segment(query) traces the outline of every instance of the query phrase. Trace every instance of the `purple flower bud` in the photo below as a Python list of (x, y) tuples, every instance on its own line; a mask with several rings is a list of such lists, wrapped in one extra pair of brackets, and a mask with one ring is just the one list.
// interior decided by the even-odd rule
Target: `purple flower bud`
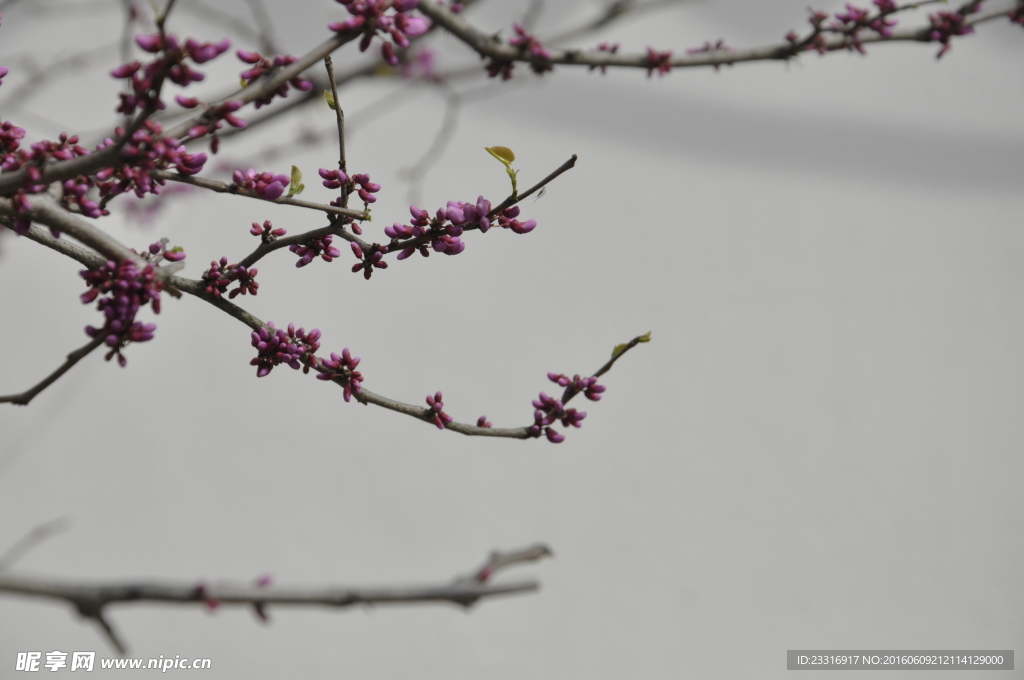
[(266, 186), (263, 192), (263, 197), (271, 200), (275, 200), (281, 196), (284, 192), (284, 187), (279, 181), (275, 181)]
[(429, 25), (426, 20), (420, 17), (408, 17), (403, 28), (405, 35), (411, 38), (419, 36), (423, 34), (429, 29)]
[(449, 202), (447, 206), (446, 215), (447, 219), (451, 221), (454, 224), (461, 224), (465, 222), (466, 218), (461, 206), (453, 202)]
[(560, 443), (564, 441), (565, 437), (552, 428), (546, 426), (545, 431), (545, 435), (551, 443)]
[(135, 40), (139, 47), (145, 51), (152, 53), (158, 52), (162, 48), (163, 42), (159, 33), (155, 34), (147, 35), (137, 35)]
[(133, 62), (119, 66), (111, 71), (111, 76), (118, 79), (126, 78), (137, 72), (141, 65), (139, 62)]

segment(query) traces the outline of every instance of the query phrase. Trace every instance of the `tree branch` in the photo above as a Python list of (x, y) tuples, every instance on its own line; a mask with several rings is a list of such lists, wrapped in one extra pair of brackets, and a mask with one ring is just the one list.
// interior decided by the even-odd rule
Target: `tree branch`
[(154, 582), (116, 583), (77, 582), (0, 574), (0, 593), (68, 601), (83, 616), (97, 622), (114, 645), (123, 655), (125, 647), (103, 615), (108, 605), (130, 602), (156, 602), (188, 605), (223, 606), (249, 606), (262, 611), (268, 606), (317, 606), (345, 608), (357, 605), (431, 603), (449, 603), (468, 608), (483, 599), (538, 591), (539, 583), (534, 580), (488, 585), (489, 578), (500, 569), (535, 561), (552, 554), (546, 546), (539, 544), (507, 553), (494, 552), (483, 566), (468, 577), (460, 577), (441, 585), (356, 588), (339, 586), (315, 586), (217, 585)]
[[(651, 69), (651, 58), (646, 53), (630, 54), (601, 51), (586, 51), (578, 49), (550, 50), (547, 58), (533, 55), (526, 51), (503, 42), (495, 35), (485, 33), (445, 7), (427, 0), (422, 0), (418, 6), (419, 11), (444, 28), (483, 57), (502, 63), (520, 62), (542, 66), (554, 64), (595, 67), (619, 67)], [(745, 50), (720, 49), (704, 52), (678, 54), (665, 62), (672, 68), (686, 68), (728, 65), (744, 62), (768, 60), (787, 60), (797, 56), (792, 43), (786, 42)], [(931, 26), (896, 31), (889, 37), (873, 34), (860, 37), (859, 42), (863, 44), (885, 42), (930, 42)], [(968, 17), (963, 22), (965, 26), (971, 26), (1009, 15), (1013, 8)], [(851, 46), (847, 36), (826, 38), (822, 46), (825, 51), (847, 50)]]
[(184, 175), (164, 170), (157, 170), (150, 173), (154, 178), (182, 183), (203, 188), (219, 193), (226, 193), (277, 204), (290, 205), (321, 211), (325, 213), (346, 216), (360, 221), (368, 220), (370, 216), (368, 212), (306, 201), (291, 197), (283, 196), (276, 199), (264, 198), (253, 192), (242, 189), (236, 185), (194, 176)]

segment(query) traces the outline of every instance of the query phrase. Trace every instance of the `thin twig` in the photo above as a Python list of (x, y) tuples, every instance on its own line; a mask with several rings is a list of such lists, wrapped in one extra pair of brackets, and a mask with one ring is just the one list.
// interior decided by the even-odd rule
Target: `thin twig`
[[(347, 167), (345, 143), (345, 115), (339, 97), (331, 57), (327, 55), (324, 60), (332, 95), (337, 123), (337, 131), (339, 151), (338, 169), (347, 175)], [(348, 182), (343, 182), (340, 188), (340, 199), (343, 207), (348, 207)]]
[(450, 84), (441, 80), (437, 85), (445, 91), (445, 114), (441, 126), (436, 133), (430, 146), (413, 165), (408, 171), (409, 187), (407, 194), (407, 200), (410, 205), (419, 203), (419, 192), (425, 176), (432, 166), (439, 161), (455, 133), (458, 125), (459, 115), (461, 108), (461, 96)]
[(67, 529), (69, 523), (65, 517), (60, 517), (36, 526), (27, 534), (10, 546), (0, 557), (0, 571), (6, 570), (34, 548), (49, 538)]
[(167, 4), (164, 10), (157, 15), (155, 23), (158, 30), (162, 37), (166, 38), (166, 32), (165, 28), (166, 22), (177, 0), (168, 0)]
[(273, 36), (273, 24), (264, 4), (261, 0), (246, 0), (254, 20), (258, 28), (259, 39), (262, 50), (266, 53), (271, 54), (275, 54), (279, 51), (276, 46), (276, 42)]
[(29, 404), (33, 398), (57, 380), (83, 358), (99, 347), (103, 342), (104, 338), (99, 335), (86, 344), (68, 354), (64, 363), (39, 383), (27, 391), (14, 395), (0, 396), (0, 403), (11, 403), (24, 406)]

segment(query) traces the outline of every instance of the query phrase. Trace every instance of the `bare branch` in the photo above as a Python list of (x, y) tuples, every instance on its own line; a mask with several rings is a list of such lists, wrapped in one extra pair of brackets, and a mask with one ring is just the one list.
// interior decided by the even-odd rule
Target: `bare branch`
[(447, 82), (441, 81), (437, 85), (444, 90), (445, 100), (445, 114), (441, 126), (438, 130), (430, 146), (413, 165), (408, 171), (409, 187), (407, 194), (407, 201), (411, 204), (419, 203), (419, 189), (427, 173), (433, 165), (439, 161), (455, 133), (458, 123), (462, 102), (460, 94)]
[(534, 580), (489, 585), (485, 582), (499, 569), (534, 561), (552, 554), (544, 545), (536, 545), (507, 553), (493, 552), (487, 563), (472, 576), (457, 578), (446, 584), (422, 586), (392, 586), (361, 588), (334, 586), (288, 587), (258, 585), (208, 585), (200, 583), (181, 584), (156, 582), (122, 583), (102, 583), (76, 582), (0, 574), (0, 592), (33, 597), (63, 600), (73, 605), (82, 616), (96, 621), (122, 654), (126, 648), (103, 615), (107, 606), (126, 602), (147, 603), (160, 602), (186, 605), (266, 607), (271, 606), (317, 606), (343, 608), (361, 605), (424, 603), (449, 603), (468, 608), (483, 599), (538, 591), (539, 583)]
[[(336, 114), (339, 152), (338, 169), (347, 175), (347, 166), (345, 144), (345, 116), (339, 96), (331, 58), (328, 54), (324, 61), (329, 80), (334, 108)], [(340, 188), (340, 198), (343, 208), (348, 206), (348, 185), (343, 182)]]
[(67, 529), (68, 523), (66, 517), (60, 517), (36, 526), (27, 534), (17, 541), (0, 556), (0, 571), (5, 570), (34, 548), (49, 538)]
[(28, 405), (32, 399), (62, 376), (82, 359), (103, 344), (104, 338), (98, 335), (85, 345), (73, 351), (67, 355), (65, 362), (34, 387), (20, 394), (0, 396), (0, 403), (12, 403), (16, 405)]
[(466, 584), (471, 583), (484, 583), (494, 576), (498, 571), (520, 564), (534, 562), (546, 557), (553, 557), (553, 553), (545, 544), (536, 544), (523, 549), (504, 553), (497, 551), (492, 552), (487, 561), (471, 575), (456, 579), (456, 583)]
[(263, 51), (269, 53), (277, 53), (278, 51), (273, 35), (273, 25), (270, 17), (262, 0), (246, 0), (252, 14), (254, 21), (258, 27), (260, 45)]

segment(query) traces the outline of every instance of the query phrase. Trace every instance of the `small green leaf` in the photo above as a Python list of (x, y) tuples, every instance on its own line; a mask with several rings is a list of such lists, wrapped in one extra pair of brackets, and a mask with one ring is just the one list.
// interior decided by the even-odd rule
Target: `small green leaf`
[(292, 197), (301, 193), (305, 187), (301, 182), (302, 178), (302, 174), (298, 167), (292, 164), (291, 171), (290, 189), (287, 197)]
[(512, 183), (512, 197), (518, 197), (517, 180), (517, 171), (512, 168), (511, 163), (515, 160), (515, 156), (511, 149), (501, 146), (495, 146), (491, 147), (485, 147), (486, 151), (504, 165)]
[(627, 343), (623, 343), (615, 346), (612, 353), (612, 359), (616, 358), (632, 346), (641, 343), (647, 343), (651, 341), (651, 331), (645, 334), (637, 337), (633, 340)]
[(502, 146), (495, 146), (491, 147), (486, 147), (485, 150), (494, 157), (507, 166), (515, 160), (515, 155), (510, 148)]
[(240, 78), (240, 85), (243, 89), (247, 87), (249, 83), (246, 79), (242, 78), (241, 80)]
[(325, 89), (324, 92), (324, 97), (328, 105), (332, 110), (336, 110), (336, 104), (333, 96), (331, 92)]

